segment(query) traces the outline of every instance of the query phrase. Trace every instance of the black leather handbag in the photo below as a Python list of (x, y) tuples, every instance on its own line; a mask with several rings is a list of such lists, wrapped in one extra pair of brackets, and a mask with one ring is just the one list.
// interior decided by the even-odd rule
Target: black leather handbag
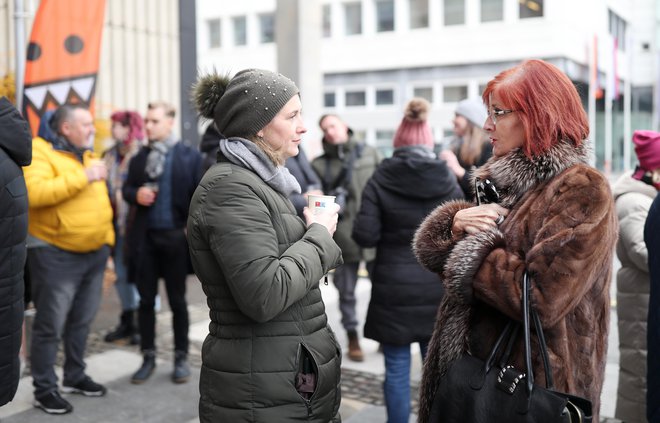
[[(519, 322), (510, 321), (497, 340), (485, 362), (466, 353), (452, 363), (446, 374), (440, 379), (432, 405), (429, 422), (466, 423), (592, 423), (592, 406), (589, 400), (554, 390), (546, 343), (538, 315), (530, 304), (530, 284), (527, 271), (523, 277), (523, 289), (522, 302), (523, 308), (523, 332), (526, 367), (525, 371), (520, 371), (506, 364), (521, 327)], [(546, 388), (534, 384), (531, 359), (530, 318), (533, 322), (538, 339), (546, 377)]]

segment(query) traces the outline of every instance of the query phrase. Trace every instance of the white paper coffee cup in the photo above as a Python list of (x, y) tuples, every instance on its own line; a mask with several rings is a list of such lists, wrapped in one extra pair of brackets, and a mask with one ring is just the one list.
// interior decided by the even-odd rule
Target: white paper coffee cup
[(317, 214), (331, 211), (334, 203), (335, 203), (335, 196), (319, 195), (308, 195), (308, 208), (315, 214)]

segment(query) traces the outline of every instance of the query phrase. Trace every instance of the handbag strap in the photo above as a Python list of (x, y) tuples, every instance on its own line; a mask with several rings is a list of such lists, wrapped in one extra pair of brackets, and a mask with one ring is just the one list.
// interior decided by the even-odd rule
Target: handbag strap
[(531, 284), (529, 280), (529, 276), (526, 269), (523, 275), (523, 290), (522, 295), (523, 317), (524, 336), (525, 358), (527, 373), (527, 388), (530, 395), (533, 388), (534, 378), (531, 360), (531, 340), (530, 317), (532, 317), (539, 342), (540, 353), (542, 357), (543, 364), (546, 377), (546, 388), (553, 389), (553, 382), (545, 338), (538, 314), (535, 309), (531, 306), (530, 296), (531, 290)]

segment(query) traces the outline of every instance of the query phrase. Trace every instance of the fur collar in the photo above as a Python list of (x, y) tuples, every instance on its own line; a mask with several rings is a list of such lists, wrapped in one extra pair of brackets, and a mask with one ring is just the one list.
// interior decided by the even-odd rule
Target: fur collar
[(500, 157), (493, 156), (485, 165), (475, 170), (471, 176), (473, 188), (476, 177), (482, 180), (487, 179), (491, 180), (500, 194), (500, 203), (503, 207), (512, 208), (520, 199), (526, 193), (539, 184), (551, 179), (566, 169), (580, 163), (588, 163), (588, 149), (583, 142), (578, 148), (568, 141), (561, 141), (551, 148), (544, 154), (531, 159), (526, 156), (521, 149), (516, 149)]

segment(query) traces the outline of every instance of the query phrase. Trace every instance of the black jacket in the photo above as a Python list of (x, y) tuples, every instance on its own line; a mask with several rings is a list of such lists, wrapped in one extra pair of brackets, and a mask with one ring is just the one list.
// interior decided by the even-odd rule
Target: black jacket
[(442, 283), (437, 275), (423, 268), (417, 261), (412, 251), (411, 244), (416, 229), (427, 214), (445, 201), (463, 198), (463, 193), (454, 175), (447, 167), (445, 162), (429, 156), (430, 152), (422, 147), (404, 147), (394, 151), (393, 157), (384, 160), (367, 184), (363, 193), (360, 211), (353, 227), (353, 238), (362, 247), (377, 247), (375, 266), (371, 276), (372, 290), (364, 331), (365, 337), (389, 344), (405, 345), (413, 342), (428, 341), (432, 333), (438, 306), (443, 293)]
[(646, 413), (649, 423), (660, 423), (660, 195), (658, 195), (652, 204), (647, 217), (644, 232), (644, 238), (648, 254), (648, 262), (650, 281), (650, 290), (647, 339), (648, 343), (647, 394), (647, 408)]
[(221, 136), (212, 122), (205, 131), (201, 139), (199, 147), (202, 157), (203, 172), (204, 172), (217, 162), (217, 155), (219, 148), (219, 143)]
[[(149, 207), (138, 205), (136, 199), (138, 190), (144, 183), (148, 182), (149, 178), (145, 171), (146, 163), (150, 148), (145, 145), (130, 161), (127, 179), (122, 188), (122, 194), (125, 200), (132, 206), (128, 216), (126, 240), (125, 259), (128, 264), (129, 280), (136, 280), (136, 266), (140, 261), (147, 233)], [(202, 157), (198, 151), (180, 142), (173, 147), (172, 180), (172, 210), (175, 228), (185, 228), (187, 223), (189, 205), (193, 194), (201, 178), (202, 168)]]
[(31, 136), (28, 124), (8, 100), (2, 96), (0, 100), (0, 281), (0, 407), (13, 399), (17, 389), (20, 373), (19, 351), (21, 346), (24, 305), (24, 268), (26, 257), (26, 242), (28, 223), (27, 217), (28, 201), (26, 186), (21, 167), (29, 165), (32, 157)]
[(285, 166), (296, 179), (299, 183), (301, 187), (301, 194), (294, 193), (289, 196), (290, 201), (292, 202), (298, 215), (303, 218), (302, 212), (307, 203), (304, 193), (311, 190), (321, 190), (321, 182), (317, 174), (315, 173), (310, 164), (303, 149), (301, 148), (298, 155), (290, 158), (286, 160)]

